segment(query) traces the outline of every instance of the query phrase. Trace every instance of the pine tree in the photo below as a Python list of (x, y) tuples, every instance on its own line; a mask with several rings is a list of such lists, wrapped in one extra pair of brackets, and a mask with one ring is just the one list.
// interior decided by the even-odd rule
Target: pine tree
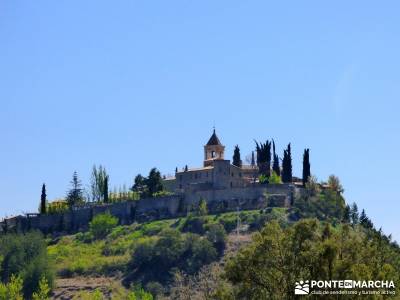
[(242, 163), (240, 155), (240, 150), (238, 146), (239, 145), (236, 145), (234, 151), (233, 160), (232, 164), (238, 167), (241, 167), (242, 165)]
[(274, 140), (272, 140), (273, 146), (273, 164), (272, 168), (276, 175), (280, 176), (281, 174), (281, 172), (279, 162), (279, 158), (277, 154), (276, 153), (275, 144)]
[(356, 203), (353, 203), (351, 208), (350, 211), (350, 218), (353, 225), (355, 225), (359, 223), (359, 218), (358, 207)]
[(46, 196), (47, 196), (46, 193), (46, 187), (44, 183), (43, 182), (41, 196), (40, 213), (42, 214), (46, 214), (47, 203)]
[(284, 155), (282, 165), (282, 181), (285, 183), (291, 183), (292, 181), (292, 167), (291, 148), (291, 144), (289, 143), (286, 150), (284, 150)]
[(71, 208), (75, 205), (79, 204), (84, 201), (83, 200), (83, 191), (81, 182), (78, 178), (78, 177), (76, 170), (73, 174), (73, 177), (71, 182), (71, 187), (67, 194), (67, 199), (66, 199), (69, 206)]
[(310, 167), (309, 154), (309, 150), (308, 148), (304, 150), (303, 159), (303, 175), (302, 179), (303, 185), (304, 187), (308, 180), (308, 179), (311, 175)]

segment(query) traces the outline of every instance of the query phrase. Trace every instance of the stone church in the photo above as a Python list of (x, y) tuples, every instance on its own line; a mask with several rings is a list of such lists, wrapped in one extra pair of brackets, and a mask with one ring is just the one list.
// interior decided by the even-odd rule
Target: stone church
[(177, 192), (196, 191), (216, 189), (228, 189), (246, 187), (252, 185), (255, 181), (258, 171), (258, 167), (255, 165), (243, 165), (239, 167), (232, 164), (230, 160), (225, 159), (225, 147), (221, 142), (214, 129), (212, 134), (208, 141), (204, 147), (204, 157), (203, 166), (199, 168), (186, 168), (181, 171), (176, 170), (175, 177), (165, 179), (164, 182), (166, 189), (172, 192)]

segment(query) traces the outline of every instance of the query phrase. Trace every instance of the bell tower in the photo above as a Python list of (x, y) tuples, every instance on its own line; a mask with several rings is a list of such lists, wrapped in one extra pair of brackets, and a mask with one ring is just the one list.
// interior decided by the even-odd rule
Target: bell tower
[(204, 167), (211, 166), (213, 165), (213, 161), (216, 160), (223, 160), (224, 158), (224, 154), (225, 146), (222, 145), (218, 137), (217, 136), (214, 127), (213, 132), (213, 133), (210, 138), (206, 145), (204, 147)]

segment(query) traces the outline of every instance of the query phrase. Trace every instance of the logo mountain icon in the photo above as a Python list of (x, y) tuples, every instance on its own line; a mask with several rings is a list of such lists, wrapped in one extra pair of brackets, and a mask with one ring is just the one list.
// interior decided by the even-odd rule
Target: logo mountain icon
[(295, 287), (295, 295), (305, 295), (309, 294), (309, 282), (307, 279), (306, 281), (302, 281), (296, 282)]

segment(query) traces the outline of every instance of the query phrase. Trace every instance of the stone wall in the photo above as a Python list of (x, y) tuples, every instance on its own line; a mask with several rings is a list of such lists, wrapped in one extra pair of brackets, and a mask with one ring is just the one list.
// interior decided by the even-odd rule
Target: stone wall
[(20, 216), (8, 219), (0, 223), (0, 232), (9, 231), (17, 231), (22, 232), (34, 229), (40, 230), (45, 233), (55, 233), (64, 232), (71, 233), (84, 230), (88, 228), (90, 222), (95, 215), (108, 211), (119, 219), (120, 224), (129, 224), (136, 221), (139, 222), (183, 216), (192, 210), (196, 208), (200, 200), (204, 199), (208, 205), (209, 212), (213, 213), (236, 210), (237, 208), (244, 209), (259, 209), (269, 206), (282, 206), (287, 207), (291, 205), (294, 195), (300, 191), (292, 184), (266, 185), (254, 184), (254, 186), (223, 189), (193, 190), (186, 190), (185, 193), (162, 197), (142, 199), (137, 201), (130, 201), (108, 204), (96, 204), (74, 209), (65, 213), (44, 215), (34, 215)]

